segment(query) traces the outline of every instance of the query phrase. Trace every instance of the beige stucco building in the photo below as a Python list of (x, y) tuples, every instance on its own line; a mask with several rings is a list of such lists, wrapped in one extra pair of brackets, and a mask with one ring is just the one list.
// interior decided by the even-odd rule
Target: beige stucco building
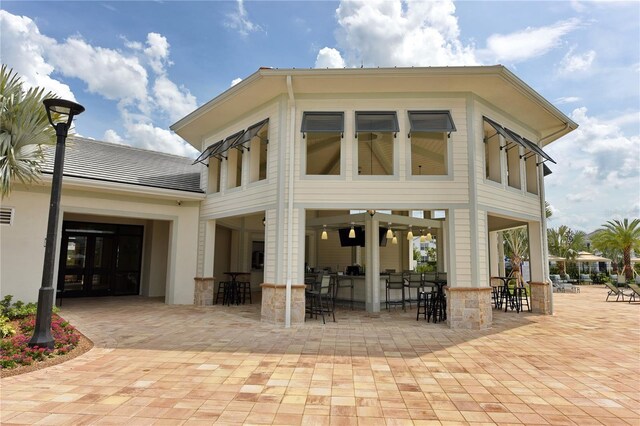
[[(56, 251), (56, 279), (57, 297), (139, 294), (150, 297), (163, 297), (169, 304), (192, 304), (194, 300), (193, 278), (196, 265), (199, 205), (205, 194), (200, 190), (199, 170), (190, 159), (81, 138), (70, 137), (67, 142)], [(36, 302), (41, 283), (51, 186), (54, 147), (46, 147), (42, 181), (28, 186), (18, 184), (9, 197), (2, 200), (2, 224), (0, 228), (0, 291), (2, 296), (13, 295), (15, 301)]]
[[(78, 138), (68, 141), (56, 256), (59, 260), (57, 288), (71, 295), (88, 296), (130, 294), (164, 298), (168, 304), (211, 304), (215, 282), (226, 279), (225, 271), (248, 271), (253, 291), (262, 294), (261, 319), (288, 326), (304, 321), (304, 280), (306, 269), (344, 271), (357, 265), (353, 297), (355, 306), (374, 315), (386, 306), (384, 271), (413, 269), (411, 235), (428, 235), (435, 242), (437, 270), (447, 274), (448, 325), (453, 328), (484, 329), (492, 324), (490, 277), (503, 273), (500, 230), (527, 225), (530, 245), (531, 298), (534, 312), (551, 313), (552, 303), (547, 277), (544, 187), (545, 161), (553, 161), (542, 149), (576, 128), (576, 124), (503, 66), (370, 69), (261, 69), (173, 125), (172, 129), (202, 153), (193, 165), (193, 160)], [(2, 203), (0, 287), (2, 295), (11, 294), (24, 301), (36, 301), (41, 279), (53, 149), (49, 151), (42, 184), (19, 186)]]
[[(262, 319), (288, 325), (304, 321), (304, 274), (306, 268), (340, 270), (357, 263), (366, 271), (358, 285), (358, 302), (373, 315), (380, 310), (385, 298), (379, 272), (390, 269), (401, 271), (411, 267), (407, 232), (432, 233), (438, 242), (437, 269), (448, 274), (448, 324), (455, 328), (485, 328), (491, 325), (490, 276), (499, 275), (501, 258), (497, 231), (526, 225), (529, 233), (533, 308), (539, 312), (550, 312), (551, 295), (545, 281), (547, 274), (543, 163), (550, 159), (542, 149), (578, 126), (503, 66), (370, 69), (261, 69), (173, 125), (172, 129), (203, 153), (197, 161), (208, 166), (200, 178), (207, 194), (200, 207), (196, 276), (220, 278), (226, 270), (251, 270), (254, 290), (262, 290)], [(338, 236), (353, 227), (365, 230), (359, 247), (345, 246)], [(385, 244), (382, 237), (388, 228), (401, 244)]]

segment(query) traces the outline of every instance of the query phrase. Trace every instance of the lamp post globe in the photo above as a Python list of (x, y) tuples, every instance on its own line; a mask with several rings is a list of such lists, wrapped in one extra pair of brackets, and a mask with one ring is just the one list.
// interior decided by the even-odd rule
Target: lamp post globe
[(51, 320), (54, 296), (55, 249), (58, 232), (59, 207), (61, 194), (65, 147), (66, 138), (74, 116), (81, 114), (86, 109), (81, 105), (68, 100), (53, 98), (43, 100), (49, 121), (56, 132), (56, 145), (47, 230), (41, 287), (39, 291), (34, 332), (28, 344), (32, 346), (45, 347), (53, 350), (54, 341), (51, 331)]

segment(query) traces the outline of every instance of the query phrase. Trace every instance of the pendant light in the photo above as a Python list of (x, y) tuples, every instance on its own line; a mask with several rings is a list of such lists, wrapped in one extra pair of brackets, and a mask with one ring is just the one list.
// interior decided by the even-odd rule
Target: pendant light
[(395, 234), (396, 233), (393, 233), (392, 242), (392, 244), (397, 245), (397, 238)]
[(409, 229), (407, 235), (407, 240), (411, 241), (413, 238), (412, 226), (410, 225), (409, 224)]
[(392, 239), (394, 235), (393, 236), (393, 232), (391, 228), (391, 223), (389, 223), (389, 229), (387, 230), (386, 237), (388, 239)]
[(354, 224), (352, 221), (351, 225), (351, 229), (350, 229), (348, 237), (351, 239), (355, 239), (356, 237), (355, 231), (354, 228)]
[(426, 236), (426, 241), (430, 241), (429, 242), (433, 240), (432, 234), (429, 231)]
[(420, 238), (420, 242), (423, 243), (426, 241), (426, 238), (422, 229), (421, 228), (420, 234), (421, 232)]
[(328, 236), (326, 228), (326, 225), (323, 225), (323, 230), (321, 235), (321, 239), (324, 240), (328, 240)]

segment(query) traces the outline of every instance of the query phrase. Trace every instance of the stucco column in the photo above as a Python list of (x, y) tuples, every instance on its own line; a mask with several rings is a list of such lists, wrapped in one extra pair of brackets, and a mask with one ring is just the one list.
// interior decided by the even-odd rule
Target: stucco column
[(372, 313), (380, 313), (380, 276), (379, 247), (379, 221), (374, 217), (365, 217), (365, 247), (367, 260), (365, 274), (365, 289), (366, 311)]
[(494, 231), (495, 232), (489, 232), (489, 255), (490, 263), (489, 261), (490, 272), (490, 276), (501, 276), (499, 271), (499, 262), (498, 233)]
[(551, 302), (552, 294), (552, 288), (547, 281), (545, 274), (545, 267), (546, 257), (544, 253), (543, 246), (544, 239), (543, 238), (541, 222), (528, 222), (529, 251), (531, 278), (530, 287), (531, 291), (530, 295), (531, 301), (532, 311), (536, 313), (545, 314), (552, 314)]
[[(448, 216), (449, 236), (450, 240), (449, 249), (449, 256), (455, 259), (456, 269), (448, 272), (447, 297), (447, 322), (452, 329), (485, 329), (491, 326), (492, 318), (491, 291), (487, 277), (481, 276), (488, 273), (486, 267), (479, 265), (479, 258), (486, 258), (487, 244), (486, 226), (471, 226), (471, 222), (482, 223), (486, 217), (485, 212), (478, 212), (467, 209), (450, 209)], [(472, 213), (478, 216), (472, 218)], [(469, 236), (470, 228), (473, 232)], [(485, 271), (482, 275), (480, 271)]]
[[(291, 310), (291, 325), (304, 323), (305, 302), (304, 297), (304, 260), (305, 230), (304, 209), (293, 209), (293, 226), (289, 228), (286, 216), (280, 220), (275, 209), (266, 211), (265, 218), (265, 262), (264, 281), (261, 285), (262, 293), (261, 320), (279, 325), (285, 325), (286, 319), (286, 312), (287, 248), (288, 240), (292, 243)], [(294, 229), (290, 239), (287, 234), (288, 229)]]

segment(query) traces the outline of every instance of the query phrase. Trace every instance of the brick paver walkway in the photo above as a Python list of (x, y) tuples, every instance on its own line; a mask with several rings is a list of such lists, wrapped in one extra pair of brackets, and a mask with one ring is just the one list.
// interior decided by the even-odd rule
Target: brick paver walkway
[(361, 312), (337, 311), (337, 323), (310, 322), (290, 330), (259, 323), (259, 306), (223, 307), (167, 306), (157, 301), (141, 298), (114, 298), (66, 300), (61, 313), (97, 344), (93, 350), (69, 362), (43, 370), (1, 380), (1, 424), (130, 424), (303, 424), (307, 425), (458, 424), (640, 424), (640, 303), (604, 302), (606, 289), (585, 286), (580, 294), (555, 294), (556, 316), (494, 312), (493, 328), (486, 331), (457, 331), (415, 319), (415, 308), (403, 314), (400, 309), (373, 319)]

